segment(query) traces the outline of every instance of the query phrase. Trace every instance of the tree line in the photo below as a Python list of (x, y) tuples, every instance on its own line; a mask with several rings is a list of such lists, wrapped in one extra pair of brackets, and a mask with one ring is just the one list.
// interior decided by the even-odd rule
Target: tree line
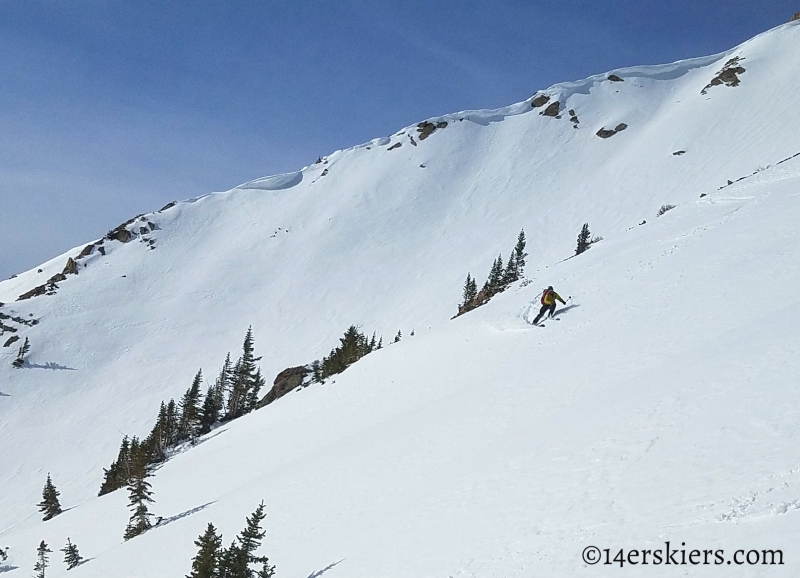
[(204, 395), (200, 392), (203, 379), (202, 370), (198, 371), (189, 387), (177, 403), (173, 399), (161, 403), (155, 424), (149, 435), (142, 441), (137, 436), (123, 438), (117, 458), (104, 472), (104, 479), (98, 495), (103, 495), (127, 485), (136, 475), (134, 464), (148, 466), (166, 461), (170, 450), (187, 441), (194, 442), (201, 435), (208, 432), (219, 423), (235, 419), (256, 409), (261, 389), (266, 384), (257, 362), (262, 358), (254, 356), (254, 342), (252, 328), (248, 328), (242, 348), (242, 354), (235, 363), (231, 362), (230, 352), (226, 357), (219, 375), (208, 387)]
[(526, 241), (524, 230), (521, 230), (518, 236), (517, 242), (510, 254), (508, 261), (504, 266), (502, 254), (497, 257), (493, 262), (483, 287), (478, 292), (476, 279), (468, 272), (462, 293), (462, 301), (458, 308), (457, 317), (486, 303), (494, 296), (506, 290), (510, 285), (523, 277), (528, 255), (525, 251)]

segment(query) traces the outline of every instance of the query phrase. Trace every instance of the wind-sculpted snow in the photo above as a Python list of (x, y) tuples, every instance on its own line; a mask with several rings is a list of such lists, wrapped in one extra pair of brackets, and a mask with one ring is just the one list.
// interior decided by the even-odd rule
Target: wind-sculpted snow
[(238, 186), (237, 189), (251, 189), (271, 191), (289, 189), (299, 184), (303, 178), (302, 172), (297, 172), (289, 173), (257, 179)]
[[(82, 259), (83, 245), (0, 285), (1, 312), (40, 323), (14, 326), (32, 344), (26, 367), (10, 367), (18, 347), (0, 348), (0, 545), (10, 547), (7, 567), (32, 568), (36, 547), (43, 538), (56, 550), (70, 538), (90, 561), (69, 573), (73, 577), (181, 576), (188, 573), (195, 540), (211, 520), (229, 542), (261, 499), (267, 504), (265, 551), (281, 576), (619, 576), (628, 570), (581, 562), (584, 548), (657, 548), (667, 540), (702, 549), (783, 548), (786, 564), (768, 568), (769, 576), (796, 576), (800, 570), (795, 543), (800, 516), (800, 433), (797, 426), (800, 365), (800, 281), (798, 111), (800, 28), (793, 22), (720, 55), (670, 65), (621, 69), (582, 81), (537, 92), (559, 102), (560, 117), (543, 116), (530, 100), (496, 111), (470, 111), (428, 119), (435, 129), (419, 140), (419, 125), (325, 157), (296, 173), (259, 179), (228, 192), (205, 195), (140, 218), (129, 232)], [(129, 516), (124, 490), (94, 497), (123, 434), (146, 436), (162, 401), (182, 394), (199, 368), (212, 380), (227, 351), (235, 351), (250, 324), (266, 378), (326, 355), (351, 323), (379, 331), (386, 345), (400, 329), (405, 338), (370, 354), (326, 383), (303, 388), (214, 431), (161, 466), (153, 479), (154, 513), (169, 522), (123, 544), (122, 533)], [(481, 282), (500, 251), (506, 257), (522, 227), (528, 238), (526, 280), (452, 322), (468, 271)], [(539, 293), (547, 284), (574, 301), (542, 329), (530, 326)], [(48, 471), (61, 494), (64, 513), (43, 524), (35, 510)], [(747, 64), (738, 86), (701, 91), (733, 55)], [(69, 257), (80, 265), (52, 294), (14, 300), (63, 270)], [(576, 236), (584, 223), (605, 239), (574, 258)], [(697, 576), (718, 576), (726, 567), (681, 567)], [(595, 133), (624, 123), (628, 128), (605, 140)], [(659, 206), (676, 206), (656, 219)]]

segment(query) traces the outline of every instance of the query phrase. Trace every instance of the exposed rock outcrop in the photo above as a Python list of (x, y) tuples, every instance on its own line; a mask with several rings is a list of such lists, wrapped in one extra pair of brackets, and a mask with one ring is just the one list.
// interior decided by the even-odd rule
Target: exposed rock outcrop
[(620, 132), (625, 130), (628, 126), (624, 123), (620, 123), (612, 130), (607, 129), (603, 128), (597, 131), (596, 135), (601, 138), (608, 138)]
[(269, 392), (258, 403), (257, 408), (265, 406), (278, 399), (304, 383), (305, 379), (311, 372), (307, 366), (299, 366), (285, 369), (276, 376), (273, 386)]
[(81, 251), (77, 257), (77, 259), (80, 259), (90, 255), (94, 252), (95, 245), (93, 244), (89, 244)]
[(550, 100), (550, 96), (546, 95), (539, 95), (532, 100), (531, 105), (532, 108), (538, 108), (545, 105)]
[(706, 94), (711, 87), (724, 84), (730, 87), (737, 87), (741, 82), (738, 76), (746, 71), (740, 64), (742, 57), (736, 56), (727, 61), (726, 63), (720, 71), (701, 92), (701, 94)]
[(4, 343), (3, 347), (8, 347), (12, 345), (14, 343), (20, 340), (19, 336), (15, 335), (11, 337)]
[(106, 239), (119, 241), (123, 243), (127, 243), (131, 239), (132, 235), (124, 226), (121, 226), (109, 232), (106, 237)]
[(790, 22), (800, 20), (800, 12), (798, 12), (792, 16), (789, 21)]
[(423, 121), (417, 125), (418, 136), (420, 141), (424, 140), (430, 136), (434, 132), (438, 129), (443, 129), (449, 124), (445, 121), (440, 121), (434, 124), (428, 121)]
[(402, 142), (398, 142), (388, 148), (387, 150), (389, 151), (394, 150), (401, 147), (402, 146)]
[(615, 74), (612, 74), (608, 76), (608, 80), (614, 82), (624, 82), (624, 79)]
[(547, 106), (547, 108), (539, 114), (544, 116), (557, 117), (559, 113), (560, 109), (560, 102), (556, 101)]
[(62, 272), (62, 275), (74, 274), (78, 274), (79, 270), (77, 262), (73, 258), (69, 257)]
[(42, 285), (38, 286), (25, 293), (24, 293), (17, 298), (17, 302), (18, 301), (26, 300), (37, 296), (44, 295), (47, 291), (47, 284)]

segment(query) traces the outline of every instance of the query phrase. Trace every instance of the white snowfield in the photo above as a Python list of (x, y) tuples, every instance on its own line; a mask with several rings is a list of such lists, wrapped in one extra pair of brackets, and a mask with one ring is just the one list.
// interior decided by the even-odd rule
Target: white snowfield
[[(1, 313), (41, 320), (36, 326), (14, 325), (32, 344), (27, 368), (11, 368), (20, 342), (0, 350), (0, 543), (10, 554), (0, 568), (10, 578), (30, 575), (41, 539), (54, 550), (47, 576), (62, 576), (61, 552), (68, 535), (90, 561), (68, 574), (77, 578), (181, 577), (189, 572), (196, 538), (212, 520), (228, 545), (261, 499), (268, 505), (263, 551), (277, 567), (277, 577), (417, 578), (543, 576), (799, 576), (800, 572), (800, 213), (800, 25), (799, 21), (765, 33), (722, 55), (665, 65), (615, 70), (621, 82), (601, 76), (544, 89), (551, 102), (534, 109), (529, 100), (502, 110), (464, 112), (430, 120), (448, 123), (422, 140), (416, 127), (334, 154), (296, 173), (271, 177), (173, 206), (128, 226), (137, 235), (127, 243), (105, 241), (106, 256), (93, 251), (53, 294), (14, 301), (61, 270), (82, 246), (0, 285)], [(370, 355), (330, 381), (304, 389), (218, 429), (156, 471), (154, 512), (168, 522), (126, 543), (121, 538), (129, 516), (125, 490), (96, 498), (104, 470), (115, 457), (123, 434), (146, 436), (162, 401), (182, 394), (199, 367), (213, 380), (227, 351), (237, 355), (249, 324), (269, 383), (280, 370), (326, 355), (350, 323), (383, 335), (385, 344), (401, 329), (404, 339)], [(482, 283), (497, 253), (507, 257), (522, 227), (528, 238), (527, 286), (519, 283), (483, 307), (452, 321), (467, 271)], [(572, 303), (542, 329), (530, 325), (541, 288), (549, 284)], [(35, 507), (49, 471), (68, 511), (46, 523)], [(738, 565), (751, 551), (782, 550), (782, 565)], [(603, 241), (571, 260), (578, 232), (585, 222)], [(740, 85), (705, 86), (736, 56)], [(669, 565), (653, 563), (666, 541), (676, 553)], [(604, 548), (639, 564), (606, 565)], [(600, 548), (601, 563), (590, 566), (581, 557), (592, 546)], [(539, 114), (557, 99), (561, 119)], [(594, 133), (628, 126), (605, 140)], [(677, 207), (656, 218), (663, 203)]]

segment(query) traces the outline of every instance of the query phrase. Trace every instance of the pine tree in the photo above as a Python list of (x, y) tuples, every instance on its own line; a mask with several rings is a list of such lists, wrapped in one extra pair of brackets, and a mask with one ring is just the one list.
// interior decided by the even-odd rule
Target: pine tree
[(340, 343), (323, 359), (312, 364), (312, 372), (317, 383), (332, 375), (340, 373), (364, 356), (381, 347), (381, 343), (375, 344), (375, 334), (369, 341), (356, 325), (351, 325), (340, 338)]
[(376, 350), (379, 350), (383, 348), (382, 341), (382, 336), (380, 336), (377, 346), (376, 345)]
[(117, 484), (116, 489), (125, 485), (130, 477), (131, 471), (130, 461), (131, 457), (131, 443), (127, 435), (125, 435), (121, 443), (116, 464), (118, 471)]
[(471, 277), (471, 273), (468, 273), (464, 286), (463, 291), (463, 301), (462, 306), (465, 306), (471, 302), (476, 298), (477, 294), (477, 285), (475, 279)]
[(52, 552), (44, 541), (42, 541), (37, 549), (37, 561), (34, 567), (34, 571), (37, 572), (36, 578), (45, 578), (45, 573), (46, 569), (49, 565), (49, 561), (48, 554)]
[(590, 247), (591, 243), (591, 234), (587, 223), (585, 223), (582, 228), (578, 236), (576, 250), (574, 255), (578, 255), (584, 252)]
[(524, 230), (521, 230), (518, 236), (517, 243), (512, 251), (504, 272), (502, 281), (503, 289), (522, 278), (526, 261), (527, 253), (525, 253), (526, 240), (525, 239)]
[(222, 537), (216, 533), (216, 530), (212, 523), (209, 523), (204, 534), (199, 537), (194, 543), (200, 550), (193, 559), (192, 568), (192, 572), (185, 578), (217, 578), (220, 576), (219, 572), (220, 558), (222, 554), (221, 546), (222, 542)]
[(8, 556), (7, 552), (7, 548), (4, 548), (0, 547), (0, 562), (3, 562), (7, 560)]
[(60, 494), (55, 487), (52, 481), (49, 472), (43, 489), (42, 496), (42, 501), (38, 505), (40, 512), (44, 513), (43, 521), (47, 521), (60, 514), (62, 511), (58, 498)]
[(225, 395), (230, 389), (230, 385), (232, 378), (232, 371), (230, 353), (228, 352), (224, 363), (218, 376), (213, 384), (209, 386), (202, 406), (200, 422), (200, 433), (208, 433), (211, 429), (222, 417), (222, 412), (224, 408)]
[(402, 337), (401, 331), (399, 329), (398, 332), (396, 336), (395, 337), (393, 342), (396, 343), (400, 341)]
[(320, 360), (316, 360), (311, 363), (312, 380), (316, 383), (320, 383), (324, 379), (322, 376), (322, 365)]
[(18, 368), (22, 368), (25, 363), (25, 358), (28, 353), (30, 349), (29, 339), (26, 337), (23, 344), (18, 351), (17, 357), (15, 359), (12, 363), (13, 367)]
[(503, 264), (502, 255), (498, 255), (498, 258), (494, 261), (486, 283), (488, 287), (489, 292), (493, 294), (502, 290), (503, 284), (503, 275), (504, 271)]
[(525, 253), (526, 243), (526, 237), (525, 237), (524, 229), (519, 232), (517, 243), (513, 251), (513, 255), (517, 272), (517, 278), (515, 281), (521, 278), (524, 274), (524, 268), (526, 265), (526, 258), (529, 254)]
[(255, 410), (257, 408), (259, 400), (259, 392), (266, 382), (261, 372), (260, 368), (258, 368), (252, 382), (249, 386), (244, 409), (244, 413), (248, 413)]
[[(275, 567), (270, 565), (267, 556), (256, 556), (255, 551), (259, 548), (266, 533), (260, 526), (266, 515), (263, 501), (247, 520), (247, 524), (245, 528), (227, 550), (223, 553), (220, 566), (220, 578), (271, 578), (274, 574)], [(259, 570), (254, 570), (249, 567), (254, 564), (259, 564), (263, 567)]]
[(147, 531), (152, 528), (151, 517), (148, 508), (148, 503), (154, 503), (153, 494), (150, 483), (146, 479), (151, 476), (144, 451), (133, 457), (131, 479), (128, 484), (129, 498), (129, 508), (133, 511), (123, 536), (126, 541)]
[(502, 276), (501, 286), (504, 290), (511, 284), (519, 279), (518, 270), (514, 252), (512, 252)]
[(159, 463), (166, 460), (166, 451), (169, 446), (169, 420), (167, 406), (162, 400), (156, 421), (150, 433), (144, 442), (145, 451), (148, 463)]
[(80, 554), (76, 545), (72, 543), (69, 537), (68, 537), (66, 546), (60, 550), (65, 553), (64, 562), (67, 566), (67, 570), (71, 570), (79, 565), (84, 561)]
[(183, 441), (189, 439), (194, 440), (199, 433), (201, 426), (201, 421), (202, 411), (200, 405), (200, 400), (202, 396), (200, 389), (202, 382), (202, 370), (199, 370), (195, 376), (191, 386), (184, 394), (179, 403), (179, 412), (177, 441)]
[(234, 367), (232, 385), (227, 405), (226, 419), (234, 419), (253, 409), (247, 401), (252, 400), (252, 390), (260, 388), (264, 383), (256, 363), (262, 358), (254, 356), (254, 341), (251, 326), (247, 332), (243, 346), (243, 353)]

